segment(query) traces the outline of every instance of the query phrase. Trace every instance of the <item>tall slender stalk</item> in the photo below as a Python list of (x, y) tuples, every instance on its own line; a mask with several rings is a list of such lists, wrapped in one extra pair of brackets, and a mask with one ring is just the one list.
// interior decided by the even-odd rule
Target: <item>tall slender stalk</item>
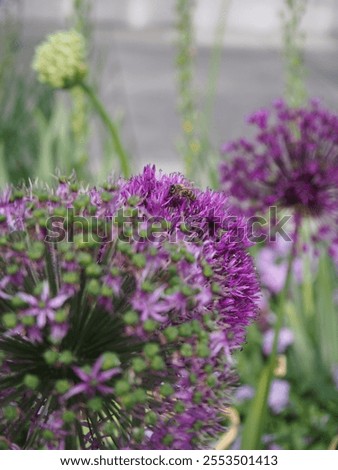
[(216, 100), (218, 80), (220, 75), (220, 68), (222, 57), (224, 38), (226, 30), (228, 12), (231, 4), (231, 0), (223, 0), (219, 12), (219, 19), (216, 26), (214, 42), (211, 53), (209, 70), (206, 91), (207, 89), (203, 112), (199, 115), (202, 138), (202, 143), (203, 147), (198, 164), (199, 168), (203, 168), (202, 172), (208, 174), (208, 184), (215, 189), (219, 187), (219, 179), (218, 168), (220, 156), (219, 149), (215, 150), (211, 142), (211, 132), (213, 121)]
[(199, 109), (197, 95), (194, 84), (196, 39), (193, 25), (194, 1), (190, 0), (177, 0), (177, 29), (178, 33), (177, 52), (177, 59), (179, 110), (183, 137), (180, 148), (184, 158), (185, 171), (187, 175), (200, 183), (205, 183), (203, 176), (207, 176), (207, 184), (218, 187), (218, 178), (216, 171), (218, 159), (211, 143), (210, 133), (212, 122), (222, 50), (225, 31), (227, 12), (231, 0), (223, 0), (220, 7), (219, 20), (216, 27), (214, 44), (211, 52), (209, 72), (206, 85), (205, 99), (201, 109)]
[(91, 37), (92, 30), (90, 22), (90, 13), (92, 9), (92, 2), (89, 0), (73, 0), (73, 12), (74, 10), (73, 18), (74, 28), (82, 34), (85, 38), (88, 43)]
[(191, 0), (176, 0), (177, 22), (177, 30), (178, 34), (176, 63), (178, 76), (178, 89), (179, 101), (178, 106), (181, 119), (181, 124), (183, 135), (182, 143), (180, 149), (184, 158), (185, 172), (187, 177), (192, 177), (194, 172), (194, 161), (198, 158), (201, 148), (200, 137), (197, 127), (198, 111), (194, 87), (194, 66), (195, 42), (193, 23), (194, 2)]
[[(112, 138), (113, 145), (116, 153), (119, 158), (122, 172), (125, 177), (130, 176), (129, 158), (120, 138), (120, 133), (117, 125), (112, 121), (105, 108), (92, 88), (86, 84), (82, 84), (80, 87), (76, 87), (72, 90), (75, 108), (74, 110), (77, 117), (77, 123), (81, 125), (77, 112), (78, 108), (82, 109), (83, 121), (82, 119), (83, 135), (86, 136), (88, 129), (88, 116), (85, 116), (86, 112), (86, 104), (81, 98), (81, 91), (88, 96), (109, 132)], [(91, 39), (90, 13), (92, 6), (90, 0), (73, 0), (74, 10), (74, 27), (82, 34), (86, 41), (87, 49)]]
[(307, 93), (305, 81), (306, 71), (304, 64), (304, 42), (305, 36), (301, 29), (301, 23), (307, 8), (308, 0), (284, 0), (285, 6), (282, 15), (283, 39), (284, 46), (285, 76), (285, 96), (289, 105), (296, 107), (301, 105), (307, 100)]
[[(1, 43), (0, 52), (0, 83), (2, 84), (3, 80), (8, 76), (14, 63), (16, 58), (15, 55), (20, 38), (20, 23), (18, 18), (13, 13), (6, 2), (3, 6), (0, 1), (0, 45)], [(0, 91), (0, 97), (3, 91), (1, 86)]]
[(1, 188), (5, 187), (8, 182), (10, 181), (5, 162), (5, 155), (3, 141), (2, 143), (0, 139), (0, 188)]
[[(76, 154), (74, 157), (76, 170), (79, 175), (82, 175), (86, 173), (89, 158), (88, 153), (89, 124), (90, 116), (88, 103), (84, 90), (80, 87), (77, 86), (71, 89), (72, 101), (72, 111), (71, 120), (72, 130), (76, 144)], [(71, 18), (71, 22), (73, 26), (78, 32), (82, 34), (85, 40), (87, 53), (89, 56), (91, 47), (92, 29), (90, 21), (90, 14), (92, 7), (90, 0), (73, 0), (73, 13)]]
[(273, 345), (271, 353), (267, 363), (263, 369), (259, 378), (255, 395), (251, 403), (248, 415), (244, 425), (241, 446), (242, 450), (254, 450), (261, 449), (261, 441), (264, 430), (269, 396), (271, 385), (273, 379), (278, 350), (278, 342), (281, 329), (283, 325), (284, 315), (283, 309), (288, 299), (292, 277), (292, 270), (294, 258), (294, 248), (292, 248), (289, 255), (288, 261), (286, 278), (284, 286), (279, 298), (277, 314), (277, 320), (275, 324)]
[(111, 136), (116, 154), (118, 156), (121, 168), (122, 173), (125, 178), (129, 177), (131, 172), (130, 167), (129, 157), (122, 143), (118, 129), (114, 123), (111, 119), (104, 106), (92, 88), (87, 83), (81, 82), (79, 86), (83, 89), (91, 101), (95, 109), (98, 113), (102, 121), (107, 128)]

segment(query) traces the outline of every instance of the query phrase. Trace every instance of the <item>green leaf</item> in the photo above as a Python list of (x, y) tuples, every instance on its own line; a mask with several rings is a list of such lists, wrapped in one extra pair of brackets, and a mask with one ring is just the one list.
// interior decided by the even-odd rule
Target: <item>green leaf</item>
[(275, 362), (271, 361), (262, 369), (255, 396), (251, 403), (248, 415), (244, 425), (241, 445), (241, 449), (246, 450), (257, 450), (261, 449), (261, 439), (266, 418), (267, 408), (267, 403), (273, 371), (275, 366)]
[(331, 261), (326, 253), (323, 253), (319, 261), (318, 276), (316, 284), (316, 314), (317, 326), (316, 331), (317, 337), (316, 337), (319, 347), (322, 362), (329, 373), (338, 362), (338, 316), (337, 307), (334, 301), (334, 295), (337, 284), (337, 276)]
[(9, 181), (9, 177), (7, 171), (7, 167), (6, 167), (4, 146), (2, 142), (0, 140), (0, 188), (3, 188)]

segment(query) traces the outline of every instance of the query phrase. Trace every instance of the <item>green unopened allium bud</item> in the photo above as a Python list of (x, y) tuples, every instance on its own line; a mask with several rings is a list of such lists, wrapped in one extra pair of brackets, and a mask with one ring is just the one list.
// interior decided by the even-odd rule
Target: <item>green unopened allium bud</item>
[(69, 384), (68, 380), (64, 379), (59, 379), (61, 380), (57, 380), (55, 384), (55, 388), (58, 393), (63, 394), (67, 392), (70, 388), (70, 384)]
[(40, 382), (38, 377), (32, 374), (25, 374), (23, 382), (29, 389), (34, 390), (38, 387)]
[(88, 406), (92, 411), (96, 411), (98, 412), (102, 410), (103, 402), (102, 398), (100, 397), (94, 397), (88, 401)]
[(85, 58), (86, 54), (85, 49), (85, 41), (83, 36), (72, 29), (71, 31), (62, 31), (49, 35), (46, 41), (37, 47), (33, 64), (33, 69), (37, 72), (39, 81), (43, 83), (48, 84), (54, 88), (70, 88), (80, 84), (87, 74), (87, 67)]
[(16, 407), (12, 406), (7, 406), (3, 409), (3, 413), (6, 419), (7, 419), (10, 421), (14, 420), (17, 418), (18, 414), (18, 410)]
[(67, 410), (63, 413), (62, 418), (65, 423), (69, 423), (73, 422), (76, 418), (76, 414), (72, 411), (71, 410)]
[(55, 364), (58, 359), (58, 354), (56, 351), (50, 350), (48, 350), (44, 352), (43, 355), (45, 362), (49, 365), (51, 365)]

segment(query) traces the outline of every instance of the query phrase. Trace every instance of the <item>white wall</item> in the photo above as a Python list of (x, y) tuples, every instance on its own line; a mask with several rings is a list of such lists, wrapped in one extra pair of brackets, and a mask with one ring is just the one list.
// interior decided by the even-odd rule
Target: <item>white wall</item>
[(18, 0), (22, 5), (21, 9), (21, 13), (24, 19), (49, 20), (55, 19), (56, 21), (61, 20), (66, 17), (71, 13), (72, 9), (72, 0)]
[[(265, 37), (271, 36), (280, 26), (280, 19), (279, 14), (284, 0), (196, 0), (197, 4), (196, 13), (196, 23), (199, 36), (201, 40), (207, 40), (211, 38), (219, 17), (224, 11), (224, 5), (230, 4), (227, 15), (228, 33), (235, 35)], [(125, 23), (134, 28), (139, 28), (169, 24), (174, 21), (174, 14), (175, 0), (92, 0), (93, 5), (92, 10), (93, 19), (100, 22), (107, 21), (116, 21)], [(308, 0), (309, 6), (304, 25), (309, 35), (329, 35), (337, 31), (338, 0)], [(22, 4), (22, 14), (25, 19), (32, 19), (44, 21), (51, 20), (61, 20), (72, 12), (72, 0), (19, 0)]]
[[(221, 14), (226, 15), (227, 35), (238, 41), (247, 42), (258, 43), (262, 41), (266, 43), (277, 42), (280, 40), (281, 20), (281, 14), (286, 0), (197, 0), (196, 19), (198, 36), (202, 42), (210, 42), (213, 38), (213, 33), (218, 20)], [(307, 42), (315, 42), (323, 38), (323, 40), (338, 31), (338, 25), (337, 21), (338, 13), (338, 0), (308, 0), (308, 5), (306, 13), (303, 19), (302, 28), (307, 34)]]

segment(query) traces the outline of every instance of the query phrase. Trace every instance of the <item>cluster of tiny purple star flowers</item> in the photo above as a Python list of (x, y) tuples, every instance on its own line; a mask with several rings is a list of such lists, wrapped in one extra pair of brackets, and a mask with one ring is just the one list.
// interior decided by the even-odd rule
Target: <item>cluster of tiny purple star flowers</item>
[[(142, 175), (93, 188), (84, 188), (74, 180), (61, 178), (55, 190), (39, 188), (7, 189), (0, 196), (0, 447), (14, 449), (207, 449), (224, 428), (224, 409), (229, 401), (233, 373), (231, 353), (245, 341), (245, 328), (256, 317), (259, 286), (246, 242), (236, 238), (237, 231), (245, 222), (240, 218), (224, 231), (216, 224), (228, 214), (227, 197), (220, 193), (195, 189), (193, 198), (172, 191), (173, 185), (192, 186), (180, 174), (156, 174), (154, 167), (146, 167)], [(151, 218), (160, 220), (165, 230), (158, 238), (158, 227), (149, 229), (146, 222)], [(109, 240), (91, 236), (94, 226), (110, 231)], [(60, 239), (50, 238), (50, 219), (59, 223), (51, 227), (67, 236)], [(187, 237), (187, 218), (199, 233), (197, 239)], [(119, 224), (122, 209), (128, 216), (128, 225), (122, 229)], [(137, 225), (138, 237), (133, 235)]]
[(253, 139), (242, 138), (224, 145), (223, 150), (227, 160), (221, 163), (221, 186), (232, 197), (232, 203), (238, 207), (242, 214), (264, 216), (269, 207), (275, 206), (293, 216), (293, 229), (296, 233), (303, 222), (307, 221), (314, 239), (330, 243), (331, 254), (338, 259), (338, 115), (326, 109), (317, 101), (313, 100), (308, 106), (301, 108), (291, 108), (283, 100), (275, 101), (273, 109), (261, 109), (249, 117), (248, 122), (257, 128)]

